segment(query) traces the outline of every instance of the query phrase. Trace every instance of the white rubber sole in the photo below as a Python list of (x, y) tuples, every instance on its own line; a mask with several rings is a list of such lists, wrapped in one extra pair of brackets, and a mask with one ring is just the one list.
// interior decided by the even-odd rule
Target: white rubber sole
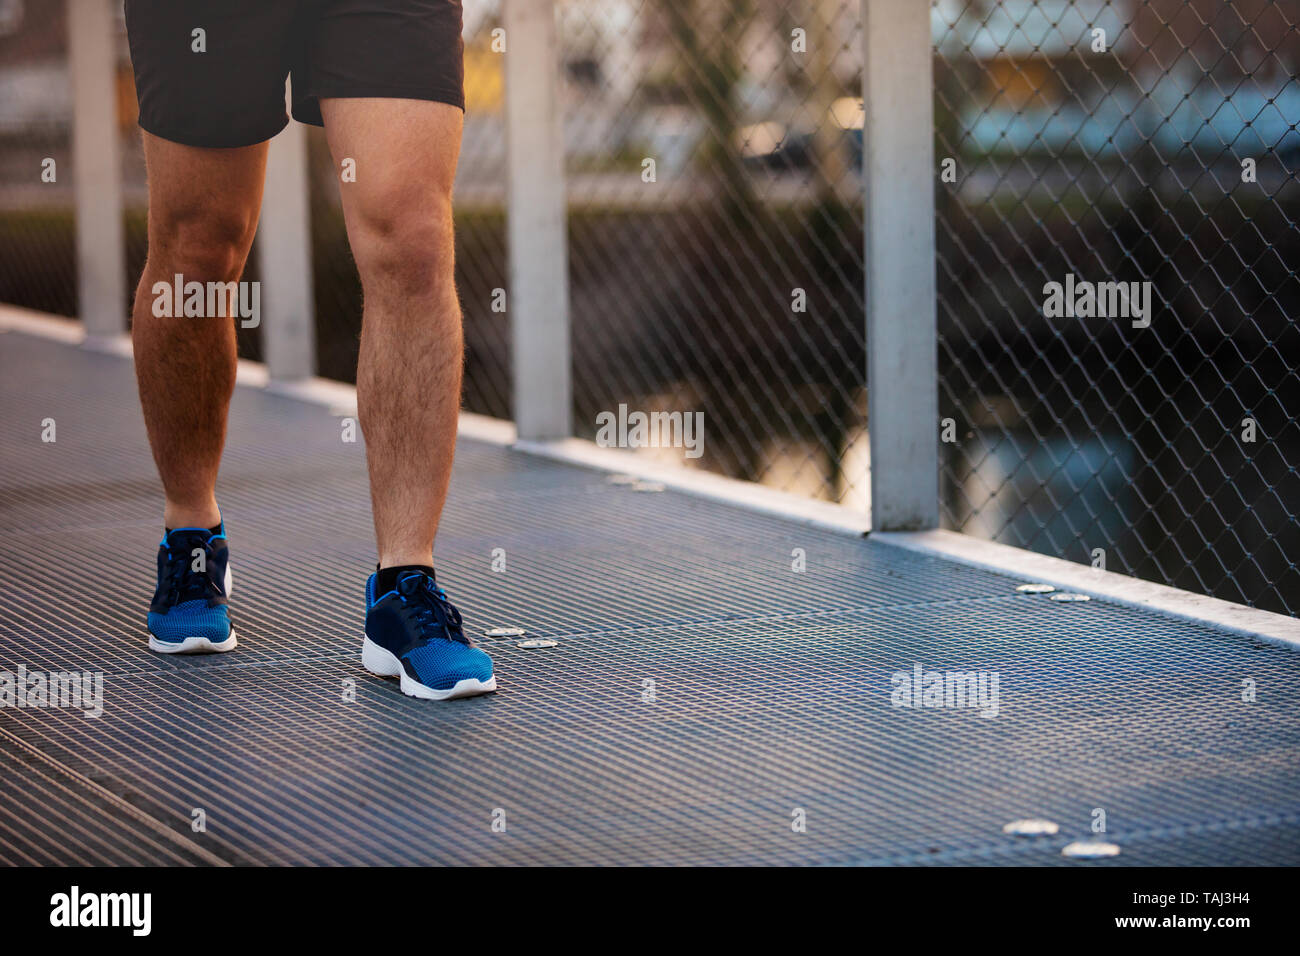
[(151, 632), (148, 644), (150, 649), (160, 653), (172, 654), (219, 653), (235, 649), (239, 645), (234, 630), (225, 641), (215, 642), (206, 637), (200, 636), (187, 637), (178, 642), (165, 642), (158, 639)]
[[(150, 632), (148, 645), (150, 649), (159, 653), (174, 654), (223, 653), (234, 649), (239, 645), (233, 627), (229, 637), (223, 641), (216, 642), (204, 636), (190, 636), (178, 642), (160, 640)], [(231, 592), (233, 583), (231, 567), (228, 562), (224, 579), (224, 588), (227, 598)]]
[(370, 640), (368, 636), (363, 639), (362, 662), (367, 671), (380, 677), (399, 677), (402, 692), (408, 696), (431, 700), (447, 700), (472, 696), (495, 691), (496, 687), (495, 675), (484, 681), (468, 677), (459, 681), (450, 689), (440, 690), (427, 687), (411, 679), (395, 655)]

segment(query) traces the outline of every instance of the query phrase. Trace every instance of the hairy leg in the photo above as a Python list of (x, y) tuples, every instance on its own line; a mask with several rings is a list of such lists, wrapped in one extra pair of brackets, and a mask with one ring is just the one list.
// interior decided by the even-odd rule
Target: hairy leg
[(453, 276), (452, 187), (459, 150), (463, 116), (459, 109), (442, 103), (400, 99), (341, 98), (321, 100), (326, 133), (337, 166), (347, 159), (355, 161), (355, 182), (340, 183), (346, 226), (363, 287), (364, 317), (357, 377), (358, 411), (366, 443), (374, 522), (381, 567), (429, 563), (450, 476), (461, 393), (463, 346), (460, 309)]
[(134, 301), (132, 336), (139, 393), (152, 451), (166, 494), (164, 521), (166, 527), (211, 527), (220, 521), (215, 495), (215, 484), (225, 436), (227, 411), (235, 380), (236, 349), (233, 319), (229, 316), (161, 317), (154, 315), (154, 283), (165, 282), (170, 289), (177, 274), (186, 282), (231, 282), (240, 279), (257, 224), (267, 149), (266, 144), (232, 149), (202, 149), (169, 142), (145, 132), (144, 141), (149, 186), (148, 257)]

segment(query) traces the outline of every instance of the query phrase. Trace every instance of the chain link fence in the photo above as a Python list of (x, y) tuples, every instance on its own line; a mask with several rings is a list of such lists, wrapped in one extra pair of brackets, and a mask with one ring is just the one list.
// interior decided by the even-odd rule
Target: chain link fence
[(1084, 0), (1026, 3), (936, 2), (936, 154), (951, 161), (938, 193), (940, 402), (949, 426), (943, 445), (942, 498), (945, 524), (960, 531), (1291, 615), (1300, 607), (1300, 523), (1300, 448), (1297, 311), (1300, 306), (1297, 232), (1300, 95), (1300, 5), (1292, 0)]
[[(652, 0), (561, 3), (560, 28), (565, 60), (575, 420), (580, 436), (592, 437), (597, 414), (618, 409), (702, 412), (707, 431), (701, 467), (862, 508), (867, 488), (865, 424), (859, 14), (857, 0)], [(681, 462), (680, 449), (661, 452)]]
[[(936, 99), (937, 194), (943, 523), (956, 530), (1273, 610), (1295, 614), (1300, 546), (1297, 422), (1295, 224), (1300, 87), (1295, 80), (1300, 9), (1292, 0), (1222, 3), (1203, 0), (940, 0), (933, 5)], [(566, 76), (576, 421), (589, 438), (597, 415), (622, 403), (645, 410), (702, 409), (710, 429), (703, 467), (854, 506), (865, 507), (868, 470), (863, 372), (858, 2), (564, 3), (561, 4)], [(1149, 295), (1145, 316), (1049, 306), (1048, 283), (1071, 295)]]
[[(951, 529), (1293, 615), (1300, 592), (1298, 333), (1297, 163), (1300, 159), (1300, 0), (934, 0), (934, 55), (942, 523)], [(599, 414), (618, 410), (704, 412), (703, 456), (658, 449), (675, 461), (862, 509), (869, 507), (863, 280), (860, 0), (556, 0), (568, 193), (575, 430), (593, 438)], [(43, 158), (67, 170), (70, 109), (63, 2), (0, 1), (0, 300), (70, 316), (76, 314), (71, 175), (40, 181)], [(501, 15), (500, 0), (464, 0), (468, 112), (457, 189), (457, 279), (466, 317), (466, 408), (502, 418), (511, 416)], [(361, 294), (338, 206), (338, 174), (319, 130), (309, 131), (319, 374), (352, 381), (361, 322)], [(131, 289), (143, 263), (145, 184), (124, 40), (118, 86)], [(243, 330), (240, 353), (260, 357), (256, 330)]]

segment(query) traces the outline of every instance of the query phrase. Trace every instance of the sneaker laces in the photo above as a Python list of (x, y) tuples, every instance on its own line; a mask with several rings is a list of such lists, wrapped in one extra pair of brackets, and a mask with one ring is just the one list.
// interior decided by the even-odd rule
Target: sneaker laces
[[(166, 605), (175, 606), (190, 600), (208, 600), (223, 593), (221, 584), (216, 577), (216, 568), (208, 544), (195, 537), (186, 540), (191, 546), (184, 552), (174, 551), (170, 540), (167, 545), (167, 559), (163, 582)], [(203, 572), (193, 570), (193, 551), (201, 543), (204, 550)]]
[[(463, 621), (460, 612), (449, 600), (442, 588), (428, 575), (419, 573), (405, 575), (398, 583), (398, 591), (407, 607), (411, 610), (413, 619), (426, 639), (434, 637), (446, 638), (471, 646), (463, 631)], [(419, 582), (411, 586), (406, 582), (413, 581)]]

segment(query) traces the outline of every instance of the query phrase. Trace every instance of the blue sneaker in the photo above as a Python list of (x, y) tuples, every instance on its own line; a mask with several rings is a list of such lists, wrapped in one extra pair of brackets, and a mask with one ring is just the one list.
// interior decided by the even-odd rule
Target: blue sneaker
[(148, 613), (149, 648), (160, 653), (201, 653), (230, 651), (238, 645), (227, 607), (232, 582), (229, 564), (228, 545), (223, 521), (216, 534), (204, 528), (178, 528), (166, 533), (160, 544), (157, 560), (158, 584)]
[(415, 570), (400, 573), (394, 590), (377, 596), (377, 574), (372, 574), (367, 583), (367, 612), (362, 657), (363, 666), (370, 672), (383, 677), (399, 677), (402, 691), (409, 696), (433, 700), (447, 700), (495, 691), (496, 687), (491, 658), (464, 635), (461, 616), (431, 575)]

